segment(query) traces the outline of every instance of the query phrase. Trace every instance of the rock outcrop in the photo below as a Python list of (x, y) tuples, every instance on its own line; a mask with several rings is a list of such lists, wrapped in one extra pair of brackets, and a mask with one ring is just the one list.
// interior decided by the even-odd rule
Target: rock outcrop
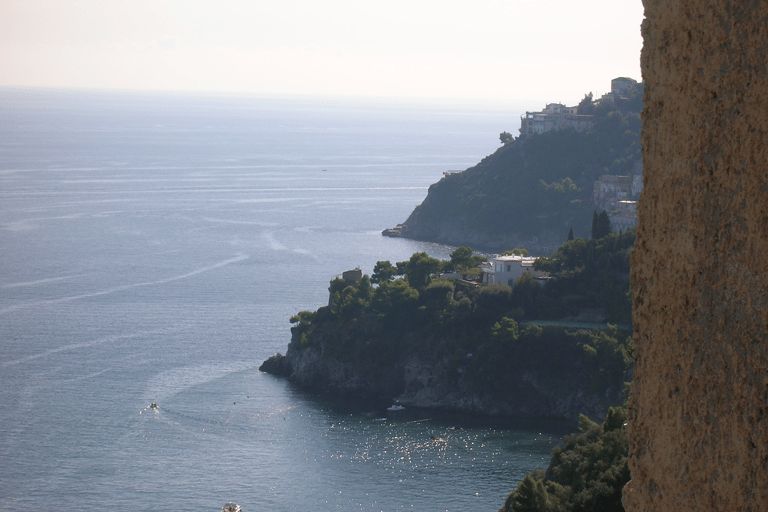
[(727, 511), (768, 509), (768, 266), (768, 66), (768, 2), (757, 1), (687, 0), (645, 0), (642, 65), (645, 88), (643, 128), (644, 189), (638, 207), (639, 226), (632, 261), (636, 363), (628, 426), (631, 480), (624, 489), (624, 505), (628, 511)]
[(290, 377), (292, 372), (292, 368), (285, 356), (278, 352), (277, 354), (264, 361), (259, 368), (260, 371), (280, 377)]

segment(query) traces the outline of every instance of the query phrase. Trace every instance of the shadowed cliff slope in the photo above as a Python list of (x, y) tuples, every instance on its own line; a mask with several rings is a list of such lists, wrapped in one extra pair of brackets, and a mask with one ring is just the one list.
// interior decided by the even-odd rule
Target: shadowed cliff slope
[(577, 237), (589, 235), (589, 222), (593, 209), (592, 200), (593, 184), (602, 174), (627, 174), (640, 156), (639, 138), (641, 101), (637, 98), (620, 103), (606, 102), (596, 108), (597, 123), (591, 132), (581, 132), (565, 129), (519, 138), (506, 144), (476, 165), (462, 172), (448, 175), (430, 187), (428, 195), (403, 224), (400, 232), (404, 237), (455, 245), (466, 245), (494, 250), (524, 247), (537, 254), (550, 254), (565, 240), (571, 227)]

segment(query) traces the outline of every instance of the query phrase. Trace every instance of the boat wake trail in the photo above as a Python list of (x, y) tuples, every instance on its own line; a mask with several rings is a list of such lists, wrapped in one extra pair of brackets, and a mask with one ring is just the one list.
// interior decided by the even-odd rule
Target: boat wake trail
[(89, 298), (102, 296), (122, 291), (143, 287), (160, 285), (188, 278), (238, 262), (249, 258), (250, 256), (243, 254), (237, 256), (205, 267), (200, 268), (184, 274), (165, 279), (129, 284), (95, 292), (76, 295), (46, 300), (37, 301), (14, 305), (0, 310), (0, 314), (6, 314), (21, 309), (69, 302)]

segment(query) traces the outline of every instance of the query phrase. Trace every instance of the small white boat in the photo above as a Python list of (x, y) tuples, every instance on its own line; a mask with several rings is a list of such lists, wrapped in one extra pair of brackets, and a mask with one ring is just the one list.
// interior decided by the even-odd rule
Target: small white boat
[(241, 508), (238, 504), (232, 503), (231, 502), (226, 504), (225, 505), (222, 509), (222, 512), (242, 512)]
[(404, 410), (405, 408), (404, 406), (397, 404), (395, 404), (387, 408), (387, 411), (393, 412), (398, 411)]

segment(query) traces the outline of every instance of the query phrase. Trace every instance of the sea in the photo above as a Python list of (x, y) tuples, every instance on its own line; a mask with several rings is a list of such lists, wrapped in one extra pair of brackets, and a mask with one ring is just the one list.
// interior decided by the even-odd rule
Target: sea
[(257, 370), (263, 359), (285, 350), (290, 340), (290, 316), (327, 304), (329, 281), (352, 268), (370, 274), (377, 260), (403, 261), (416, 251), (447, 259), (453, 247), (381, 236), (381, 231), (404, 221), (443, 173), (467, 169), (497, 149), (500, 131), (516, 132), (525, 104), (431, 100), (142, 93), (75, 90), (0, 88), (0, 510), (154, 511), (159, 510), (220, 511), (227, 502), (237, 503), (245, 511), (497, 511), (525, 473), (545, 466), (566, 428), (561, 423), (483, 418), (424, 410), (387, 411), (386, 404), (315, 395)]

